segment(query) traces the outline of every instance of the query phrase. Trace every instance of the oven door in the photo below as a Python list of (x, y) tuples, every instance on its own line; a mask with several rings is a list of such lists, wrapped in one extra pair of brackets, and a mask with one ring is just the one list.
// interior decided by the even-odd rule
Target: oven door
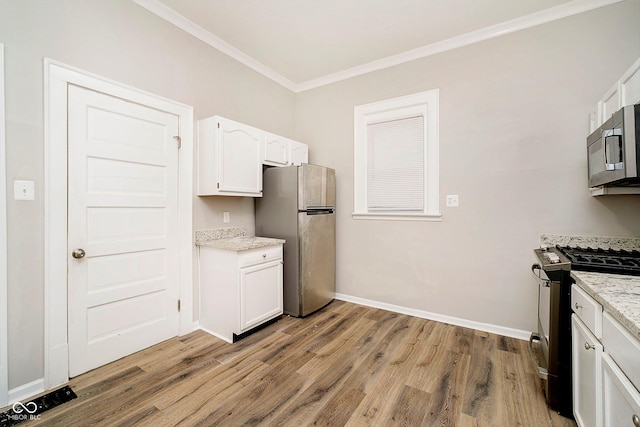
[(531, 269), (537, 279), (538, 285), (537, 324), (537, 331), (531, 333), (529, 341), (529, 353), (537, 369), (539, 377), (545, 381), (545, 389), (548, 374), (549, 360), (549, 340), (551, 304), (551, 282), (542, 269), (539, 264), (533, 264)]

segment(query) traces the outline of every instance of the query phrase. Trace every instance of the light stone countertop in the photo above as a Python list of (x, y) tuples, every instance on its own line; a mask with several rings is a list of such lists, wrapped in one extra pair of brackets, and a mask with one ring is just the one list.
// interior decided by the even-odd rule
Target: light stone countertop
[(266, 247), (284, 244), (286, 240), (280, 239), (251, 236), (246, 236), (246, 229), (242, 228), (221, 228), (223, 229), (201, 230), (195, 231), (195, 244), (198, 246), (212, 247), (220, 249), (235, 251), (241, 251)]
[(585, 291), (599, 303), (635, 337), (640, 340), (640, 276), (634, 276), (578, 271), (573, 270), (570, 275), (576, 280), (576, 284)]

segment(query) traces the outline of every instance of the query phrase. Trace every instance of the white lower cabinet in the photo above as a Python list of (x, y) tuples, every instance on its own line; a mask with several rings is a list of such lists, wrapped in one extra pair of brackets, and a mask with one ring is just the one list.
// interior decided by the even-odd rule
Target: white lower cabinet
[(603, 387), (604, 409), (604, 427), (640, 427), (640, 394), (631, 383), (609, 355), (604, 354), (602, 358), (603, 362)]
[(240, 269), (240, 317), (239, 332), (243, 332), (261, 324), (266, 321), (283, 313), (282, 261), (280, 258), (272, 261), (258, 264)]
[(576, 314), (572, 314), (572, 339), (573, 409), (577, 424), (581, 427), (602, 427), (602, 415), (601, 358), (603, 346), (589, 330)]
[(228, 342), (233, 342), (240, 335), (268, 321), (277, 317), (283, 313), (283, 269), (282, 244), (263, 248), (238, 251), (202, 246), (200, 248), (199, 262), (200, 280), (200, 328)]
[[(572, 307), (574, 311), (572, 318), (572, 377), (574, 416), (579, 427), (640, 427), (640, 392), (637, 387), (640, 382), (640, 341), (632, 335), (597, 302), (576, 285), (572, 285)], [(594, 336), (593, 330), (599, 331)]]

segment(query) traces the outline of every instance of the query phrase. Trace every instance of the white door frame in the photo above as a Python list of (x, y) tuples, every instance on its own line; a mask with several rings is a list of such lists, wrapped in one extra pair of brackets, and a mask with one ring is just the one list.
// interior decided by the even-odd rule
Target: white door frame
[(5, 407), (8, 403), (8, 367), (7, 362), (8, 352), (7, 348), (8, 342), (8, 319), (7, 312), (8, 308), (7, 295), (7, 236), (6, 193), (6, 176), (5, 121), (4, 84), (4, 45), (0, 42), (0, 302), (0, 407)]
[(45, 352), (44, 387), (49, 389), (67, 382), (69, 369), (67, 323), (67, 260), (68, 256), (67, 233), (67, 85), (73, 84), (162, 110), (179, 116), (179, 126), (182, 143), (179, 154), (179, 192), (178, 196), (179, 250), (179, 290), (181, 305), (179, 335), (193, 331), (192, 275), (193, 271), (192, 217), (193, 177), (193, 108), (81, 70), (46, 58), (44, 62), (45, 90), (44, 128), (45, 142), (45, 273), (45, 313), (44, 346)]

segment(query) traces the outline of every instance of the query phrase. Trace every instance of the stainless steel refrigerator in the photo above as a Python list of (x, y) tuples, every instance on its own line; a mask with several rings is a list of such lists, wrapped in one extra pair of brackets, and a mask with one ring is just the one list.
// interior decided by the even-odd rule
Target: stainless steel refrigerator
[(323, 307), (333, 300), (335, 295), (335, 171), (331, 168), (303, 163), (301, 166), (277, 167), (265, 169), (263, 177), (263, 197), (256, 199), (256, 236), (281, 238), (286, 240), (283, 253), (284, 257), (283, 276), (284, 313), (301, 318)]

